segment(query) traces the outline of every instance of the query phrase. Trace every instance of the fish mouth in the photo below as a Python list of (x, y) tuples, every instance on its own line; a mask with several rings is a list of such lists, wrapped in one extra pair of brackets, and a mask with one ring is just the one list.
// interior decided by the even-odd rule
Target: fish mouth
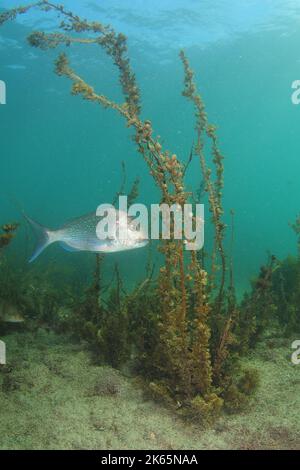
[(140, 247), (146, 246), (149, 243), (149, 239), (147, 238), (143, 238), (145, 239), (138, 240), (137, 245)]

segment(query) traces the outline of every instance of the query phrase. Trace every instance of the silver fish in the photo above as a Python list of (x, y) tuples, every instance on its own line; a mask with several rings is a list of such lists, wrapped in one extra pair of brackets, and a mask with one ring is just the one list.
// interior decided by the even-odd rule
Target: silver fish
[(30, 262), (34, 261), (46, 247), (53, 243), (58, 242), (66, 251), (85, 251), (99, 253), (108, 253), (134, 249), (145, 246), (148, 242), (145, 232), (141, 229), (137, 230), (136, 226), (133, 224), (133, 220), (124, 212), (116, 209), (116, 224), (120, 226), (126, 222), (126, 237), (118, 237), (118, 230), (116, 230), (116, 235), (106, 239), (102, 239), (98, 238), (96, 231), (97, 226), (101, 218), (94, 213), (91, 213), (69, 221), (60, 228), (56, 230), (51, 230), (39, 224), (25, 214), (24, 216), (33, 229), (37, 237), (37, 245), (29, 261)]

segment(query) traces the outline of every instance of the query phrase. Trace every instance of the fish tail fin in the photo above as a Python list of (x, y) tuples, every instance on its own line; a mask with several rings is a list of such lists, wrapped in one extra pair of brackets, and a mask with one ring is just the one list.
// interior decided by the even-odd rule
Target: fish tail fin
[(54, 236), (54, 232), (36, 222), (28, 216), (23, 212), (23, 215), (33, 230), (36, 236), (37, 242), (33, 253), (29, 260), (29, 263), (33, 262), (48, 246), (56, 240)]

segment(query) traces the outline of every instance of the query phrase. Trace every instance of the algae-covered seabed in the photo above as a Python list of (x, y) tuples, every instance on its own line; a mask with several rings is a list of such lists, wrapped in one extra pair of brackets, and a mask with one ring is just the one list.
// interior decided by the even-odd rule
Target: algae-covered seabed
[[(60, 10), (71, 22), (71, 31), (110, 31), (103, 43), (110, 57), (101, 57), (101, 81), (94, 51), (83, 53), (71, 47), (70, 62), (87, 77), (89, 64), (91, 83), (110, 97), (117, 97), (108, 59), (117, 65), (127, 106), (121, 107), (97, 94), (70, 69), (64, 54), (56, 62), (56, 73), (76, 81), (73, 93), (118, 110), (120, 116), (114, 118), (67, 95), (66, 85), (53, 76), (52, 54), (23, 45), (24, 37), (29, 35), (31, 46), (46, 48), (45, 36), (31, 29), (41, 22), (5, 24), (3, 43), (9, 46), (1, 48), (1, 79), (9, 84), (9, 98), (0, 142), (6, 156), (1, 164), (1, 194), (11, 194), (11, 188), (18, 188), (17, 198), (30, 214), (51, 227), (73, 216), (86, 213), (101, 202), (110, 201), (119, 187), (121, 162), (126, 161), (129, 175), (141, 175), (142, 186), (139, 201), (152, 204), (159, 201), (158, 188), (165, 199), (182, 204), (191, 190), (198, 190), (202, 175), (210, 192), (214, 230), (206, 236), (209, 259), (215, 260), (215, 248), (221, 252), (224, 279), (234, 265), (237, 293), (242, 293), (249, 279), (265, 259), (265, 249), (284, 259), (295, 242), (288, 224), (299, 210), (299, 119), (290, 99), (291, 85), (299, 70), (297, 45), (299, 41), (298, 16), (294, 7), (263, 11), (259, 7), (243, 33), (241, 17), (226, 6), (233, 23), (222, 17), (221, 2), (200, 2), (202, 11), (176, 9), (175, 29), (165, 26), (166, 11), (161, 11), (162, 16), (142, 23), (152, 32), (147, 42), (143, 27), (135, 38), (129, 25), (140, 16), (131, 11), (123, 25), (130, 39), (130, 48), (142, 94), (143, 114), (152, 121), (141, 121), (139, 109), (139, 88), (127, 57), (127, 39), (122, 33), (115, 42), (115, 32), (73, 17), (60, 6), (46, 5), (46, 10)], [(291, 364), (291, 339), (267, 338), (241, 360), (243, 365), (258, 370), (261, 384), (245, 410), (236, 414), (224, 414), (209, 428), (185, 421), (172, 411), (145, 397), (139, 380), (105, 366), (94, 365), (88, 347), (45, 329), (30, 332), (25, 325), (1, 338), (7, 344), (8, 366), (0, 370), (0, 448), (9, 449), (299, 449), (300, 367)], [(207, 405), (218, 407), (220, 397), (210, 393), (212, 356), (216, 358), (213, 371), (218, 377), (220, 363), (226, 355), (232, 317), (236, 317), (230, 292), (227, 300), (222, 280), (218, 297), (209, 299), (205, 296), (207, 277), (197, 257), (191, 259), (195, 279), (197, 302), (185, 285), (185, 268), (182, 244), (169, 250), (165, 244), (165, 266), (181, 264), (170, 284), (166, 269), (162, 269), (157, 306), (166, 305), (167, 315), (161, 315), (171, 333), (176, 332), (176, 347), (170, 349), (167, 335), (159, 335), (160, 344), (169, 348), (163, 372), (168, 386), (168, 372), (188, 359), (195, 365), (202, 353), (201, 368), (187, 367), (181, 385), (173, 377), (170, 385), (184, 397), (186, 384), (195, 384), (190, 404), (199, 410)], [(216, 127), (208, 124), (201, 97), (196, 93), (189, 61), (201, 79), (201, 89), (214, 123), (220, 126), (220, 141), (226, 157), (226, 186), (224, 201), (226, 224), (233, 228), (227, 232), (233, 244), (231, 268), (226, 270), (226, 257), (223, 249), (222, 192), (223, 158), (216, 144)], [(294, 318), (298, 311), (298, 268), (293, 261), (286, 264), (286, 284), (280, 283), (281, 303), (287, 308), (283, 315), (278, 315), (289, 331), (294, 331)], [(213, 157), (217, 178), (204, 166), (201, 174), (193, 152), (202, 160), (202, 145), (194, 145), (195, 120), (180, 99), (183, 78), (185, 85), (183, 95), (195, 104), (198, 134), (205, 128), (212, 145)], [(271, 255), (271, 264), (262, 267), (250, 303), (250, 319), (264, 321), (268, 315), (269, 296), (255, 295), (257, 290), (267, 291), (275, 260)], [(221, 335), (217, 355), (208, 343), (210, 333), (219, 335), (219, 328), (209, 328), (207, 313), (211, 307), (215, 320), (219, 317), (222, 296), (227, 316)], [(142, 253), (122, 260), (126, 275), (134, 283), (142, 276), (146, 255)], [(197, 334), (191, 336), (192, 328), (182, 328), (183, 337), (177, 334), (178, 319), (182, 326), (182, 317), (191, 322), (197, 317)], [(120, 128), (120, 117), (125, 117), (128, 127), (134, 127), (136, 147), (130, 146), (131, 140)], [(12, 210), (2, 202), (1, 213), (4, 222), (12, 220)], [(14, 226), (3, 227), (2, 244), (6, 246)], [(184, 74), (177, 64), (177, 53), (183, 45), (188, 54), (181, 52)], [(39, 302), (35, 312), (27, 312), (44, 325)], [(151, 164), (145, 169), (141, 158), (132, 158), (138, 149)], [(295, 225), (300, 258), (300, 217)], [(170, 162), (164, 148), (178, 152), (180, 162), (174, 153)], [(71, 279), (59, 266), (58, 279)], [(182, 178), (190, 164), (190, 170), (186, 188)], [(76, 256), (77, 272), (83, 273), (82, 263)], [(27, 246), (25, 242), (19, 256), (23, 260)], [(283, 286), (287, 287), (291, 303), (287, 302)], [(21, 105), (27, 110), (25, 127)], [(4, 23), (17, 12), (1, 17)], [(283, 11), (289, 14), (282, 25)], [(183, 37), (193, 29), (195, 36)], [(9, 300), (16, 300), (13, 289)], [(266, 293), (274, 296), (278, 288)], [(163, 136), (163, 148), (157, 133)], [(95, 325), (97, 339), (100, 325)], [(164, 292), (172, 293), (166, 300)], [(166, 176), (170, 191), (162, 174)]]
[(300, 425), (299, 421), (300, 397), (299, 391), (300, 379), (300, 368), (291, 364), (291, 341), (287, 339), (267, 340), (261, 343), (244, 362), (259, 369), (261, 377), (261, 384), (247, 410), (235, 415), (224, 415), (210, 428), (204, 430), (198, 425), (188, 424), (165, 408), (145, 398), (141, 388), (134, 380), (107, 366), (95, 366), (83, 344), (72, 343), (67, 337), (57, 335), (52, 332), (41, 329), (36, 332), (24, 332), (12, 333), (3, 338), (7, 344), (9, 368), (0, 374), (2, 385), (0, 392), (0, 449), (7, 449), (294, 449), (300, 449)]

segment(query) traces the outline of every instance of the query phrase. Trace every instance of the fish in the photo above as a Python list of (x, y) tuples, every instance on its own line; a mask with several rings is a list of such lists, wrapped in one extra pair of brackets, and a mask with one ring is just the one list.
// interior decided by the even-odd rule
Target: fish
[[(97, 227), (101, 218), (94, 213), (90, 213), (86, 215), (72, 219), (56, 230), (49, 229), (38, 223), (24, 213), (23, 214), (36, 235), (37, 243), (33, 253), (29, 260), (30, 264), (50, 245), (57, 242), (65, 250), (71, 252), (77, 252), (82, 251), (98, 253), (112, 253), (144, 247), (149, 242), (144, 229), (137, 227), (132, 218), (128, 216), (126, 212), (115, 209), (116, 213), (116, 226), (115, 235), (102, 239), (97, 236)], [(126, 236), (119, 237), (118, 227), (126, 227)]]
[(21, 323), (25, 321), (24, 317), (21, 314), (18, 310), (16, 306), (5, 300), (0, 300), (0, 322), (11, 323)]

